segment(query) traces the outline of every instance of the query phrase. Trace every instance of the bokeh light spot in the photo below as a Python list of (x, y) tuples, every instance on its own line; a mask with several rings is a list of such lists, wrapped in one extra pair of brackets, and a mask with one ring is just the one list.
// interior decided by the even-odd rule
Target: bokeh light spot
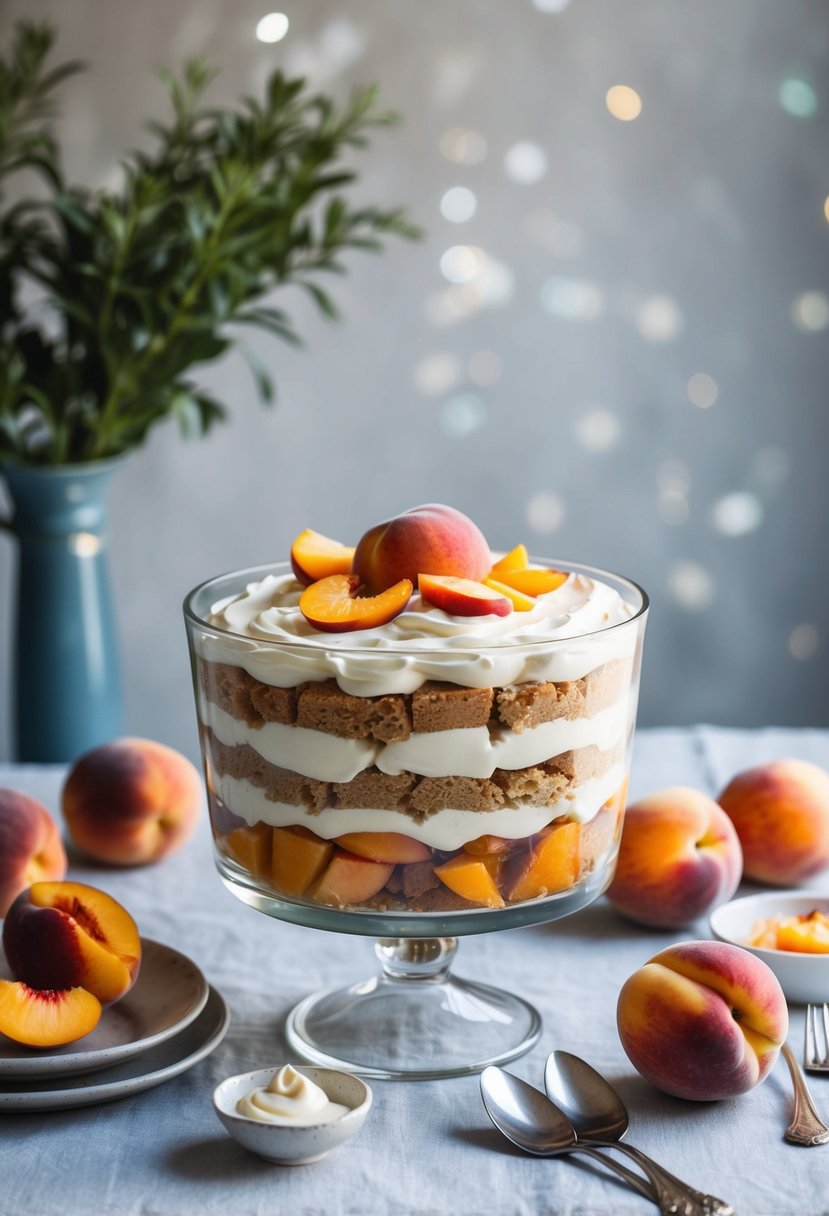
[(463, 438), (480, 429), (486, 420), (487, 412), (484, 402), (473, 394), (459, 394), (446, 401), (442, 408), (440, 419), (441, 428), (444, 433), (454, 438)]
[(439, 149), (444, 158), (457, 164), (474, 165), (481, 163), (487, 157), (487, 143), (483, 135), (475, 131), (462, 128), (450, 128), (441, 135), (439, 143)]
[(809, 118), (817, 112), (818, 106), (818, 99), (815, 90), (807, 81), (796, 77), (792, 77), (781, 82), (778, 92), (779, 103), (785, 112), (797, 118)]
[(708, 374), (700, 372), (692, 375), (687, 384), (687, 395), (690, 402), (698, 408), (703, 410), (711, 408), (718, 401), (719, 391), (716, 381)]
[(440, 260), (440, 266), (441, 272), (446, 279), (453, 283), (462, 284), (470, 282), (483, 268), (486, 259), (483, 250), (475, 246), (457, 245), (449, 248), (445, 251)]
[(576, 424), (576, 433), (579, 443), (587, 450), (593, 452), (601, 452), (610, 450), (618, 443), (621, 433), (621, 425), (616, 415), (606, 409), (598, 408), (592, 410), (579, 419)]
[(463, 371), (461, 360), (456, 355), (446, 352), (430, 354), (419, 360), (414, 369), (414, 384), (421, 395), (428, 397), (440, 396), (456, 387), (462, 379)]
[(677, 302), (669, 295), (659, 294), (647, 298), (637, 309), (635, 319), (637, 327), (641, 335), (646, 341), (656, 344), (669, 342), (677, 338), (684, 326), (683, 314)]
[(788, 641), (788, 649), (793, 658), (802, 661), (810, 659), (818, 650), (820, 639), (817, 627), (813, 624), (804, 622), (798, 625), (791, 631)]
[(735, 491), (719, 499), (712, 510), (712, 520), (714, 528), (725, 536), (735, 537), (745, 535), (759, 527), (763, 519), (763, 508), (758, 498), (749, 492)]
[(547, 157), (543, 149), (536, 144), (529, 141), (520, 141), (513, 145), (507, 152), (504, 158), (504, 171), (510, 179), (521, 185), (531, 185), (541, 180), (547, 172)]
[(708, 571), (700, 564), (692, 561), (682, 561), (671, 564), (668, 571), (668, 590), (671, 597), (681, 608), (693, 612), (702, 611), (710, 606), (714, 599), (715, 593), (714, 580)]
[(791, 313), (792, 321), (797, 328), (805, 332), (817, 332), (829, 328), (829, 298), (824, 292), (815, 290), (802, 293), (792, 302)]
[(477, 209), (477, 198), (473, 191), (463, 186), (457, 186), (451, 188), (444, 193), (440, 202), (440, 209), (444, 218), (453, 223), (464, 223), (473, 217)]
[(565, 507), (560, 497), (553, 492), (544, 490), (538, 492), (531, 497), (527, 504), (526, 517), (528, 525), (532, 531), (538, 534), (549, 534), (561, 527), (565, 517)]
[(567, 278), (563, 276), (554, 276), (543, 285), (541, 293), (542, 304), (555, 317), (568, 320), (585, 321), (593, 321), (600, 317), (604, 310), (604, 293), (598, 285), (588, 280)]
[(607, 108), (611, 115), (618, 120), (626, 122), (636, 120), (642, 111), (642, 99), (636, 90), (628, 85), (615, 85), (608, 89), (605, 100)]
[(276, 43), (282, 40), (288, 32), (289, 26), (289, 19), (283, 12), (271, 12), (262, 17), (256, 25), (256, 38), (263, 43)]
[(569, 6), (570, 0), (532, 0), (533, 5), (539, 12), (550, 14), (557, 14), (562, 12)]

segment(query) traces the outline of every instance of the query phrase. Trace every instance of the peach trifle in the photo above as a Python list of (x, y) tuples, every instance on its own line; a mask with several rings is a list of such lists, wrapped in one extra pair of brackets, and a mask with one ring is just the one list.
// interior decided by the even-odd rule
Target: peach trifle
[(279, 900), (382, 913), (451, 913), (556, 899), (584, 889), (592, 898), (609, 883), (618, 846), (635, 712), (646, 597), (632, 582), (582, 567), (532, 561), (523, 544), (497, 556), (472, 520), (450, 507), (429, 504), (371, 528), (354, 548), (307, 529), (295, 539), (288, 562), (219, 578), (195, 590), (187, 604), (198, 716), (219, 869), (230, 881)]

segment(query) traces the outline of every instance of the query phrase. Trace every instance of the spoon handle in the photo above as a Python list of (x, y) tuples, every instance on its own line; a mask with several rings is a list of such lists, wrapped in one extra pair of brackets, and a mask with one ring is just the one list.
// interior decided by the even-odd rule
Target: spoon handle
[(652, 1202), (657, 1202), (654, 1187), (647, 1181), (610, 1156), (606, 1154), (597, 1147), (592, 1147), (586, 1143), (578, 1142), (567, 1151), (579, 1152), (598, 1160), (604, 1166), (614, 1172), (623, 1179), (636, 1191)]
[(632, 1145), (618, 1141), (592, 1141), (607, 1148), (615, 1148), (625, 1153), (639, 1165), (647, 1175), (653, 1187), (656, 1202), (664, 1216), (733, 1216), (733, 1206), (718, 1198), (698, 1191), (667, 1171), (643, 1152)]

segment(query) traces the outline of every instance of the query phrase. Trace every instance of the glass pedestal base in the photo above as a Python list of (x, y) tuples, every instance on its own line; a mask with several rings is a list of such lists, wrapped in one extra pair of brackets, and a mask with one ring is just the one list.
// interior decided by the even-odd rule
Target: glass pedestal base
[(320, 992), (303, 999), (290, 1013), (285, 1026), (288, 1043), (298, 1055), (314, 1063), (378, 1079), (423, 1080), (475, 1074), (490, 1064), (502, 1064), (526, 1053), (539, 1039), (542, 1018), (531, 1004), (503, 990), (450, 976), (450, 969), (457, 946), (456, 938), (379, 938), (374, 948), (383, 968), (379, 976), (345, 988)]

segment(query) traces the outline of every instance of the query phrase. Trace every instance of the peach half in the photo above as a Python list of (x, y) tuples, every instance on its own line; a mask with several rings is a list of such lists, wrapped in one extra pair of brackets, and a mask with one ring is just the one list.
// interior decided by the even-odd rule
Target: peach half
[(479, 582), (488, 574), (491, 566), (491, 553), (485, 538), (473, 521), (456, 509), (440, 504), (425, 504), (411, 509), (370, 529), (359, 541), (354, 554), (352, 572), (370, 592), (382, 591), (406, 578), (414, 585), (420, 572), (470, 579)]
[(333, 575), (309, 585), (300, 597), (299, 608), (306, 620), (314, 627), (325, 632), (347, 632), (378, 627), (391, 621), (405, 609), (412, 595), (413, 583), (404, 579), (375, 596), (358, 596), (359, 581), (355, 576)]
[(193, 764), (177, 751), (158, 742), (136, 738), (122, 738), (97, 747), (82, 755), (69, 772), (62, 794), (63, 813), (70, 838), (89, 857), (109, 864), (129, 866), (154, 862), (181, 846), (195, 827), (203, 797), (201, 778)]
[(787, 1004), (778, 980), (767, 965), (750, 952), (723, 942), (692, 941), (676, 944), (658, 953), (625, 982), (618, 997), (617, 1024), (622, 1046), (636, 1069), (655, 1086), (674, 1096), (702, 1102), (734, 1097), (750, 1090), (770, 1073), (788, 1030)]
[(799, 885), (829, 865), (829, 773), (812, 763), (795, 759), (783, 759), (750, 769), (735, 776), (717, 800), (733, 823), (742, 846), (745, 876), (771, 885), (787, 887)]
[(141, 958), (141, 942), (136, 925), (129, 913), (112, 897), (94, 887), (74, 882), (38, 882), (18, 896), (10, 908), (3, 927), (3, 946), (13, 977), (31, 988), (39, 990), (82, 988), (93, 994), (102, 1004), (112, 1003), (127, 993), (137, 977)]
[(660, 791), (626, 808), (616, 872), (607, 894), (612, 904), (628, 918), (640, 924), (657, 927), (683, 927), (733, 896), (742, 875), (742, 855), (737, 835), (727, 815), (709, 797), (691, 788), (677, 787)]
[(23, 983), (1, 980), (0, 985), (0, 1033), (23, 1045), (39, 1048), (59, 1046), (75, 1041), (90, 1032), (98, 1023), (102, 1010), (101, 1002), (93, 995), (82, 988), (36, 990)]
[(17, 895), (38, 880), (58, 880), (64, 877), (67, 867), (67, 858), (56, 823), (42, 804), (24, 793), (4, 788), (0, 792), (0, 917), (4, 916)]

